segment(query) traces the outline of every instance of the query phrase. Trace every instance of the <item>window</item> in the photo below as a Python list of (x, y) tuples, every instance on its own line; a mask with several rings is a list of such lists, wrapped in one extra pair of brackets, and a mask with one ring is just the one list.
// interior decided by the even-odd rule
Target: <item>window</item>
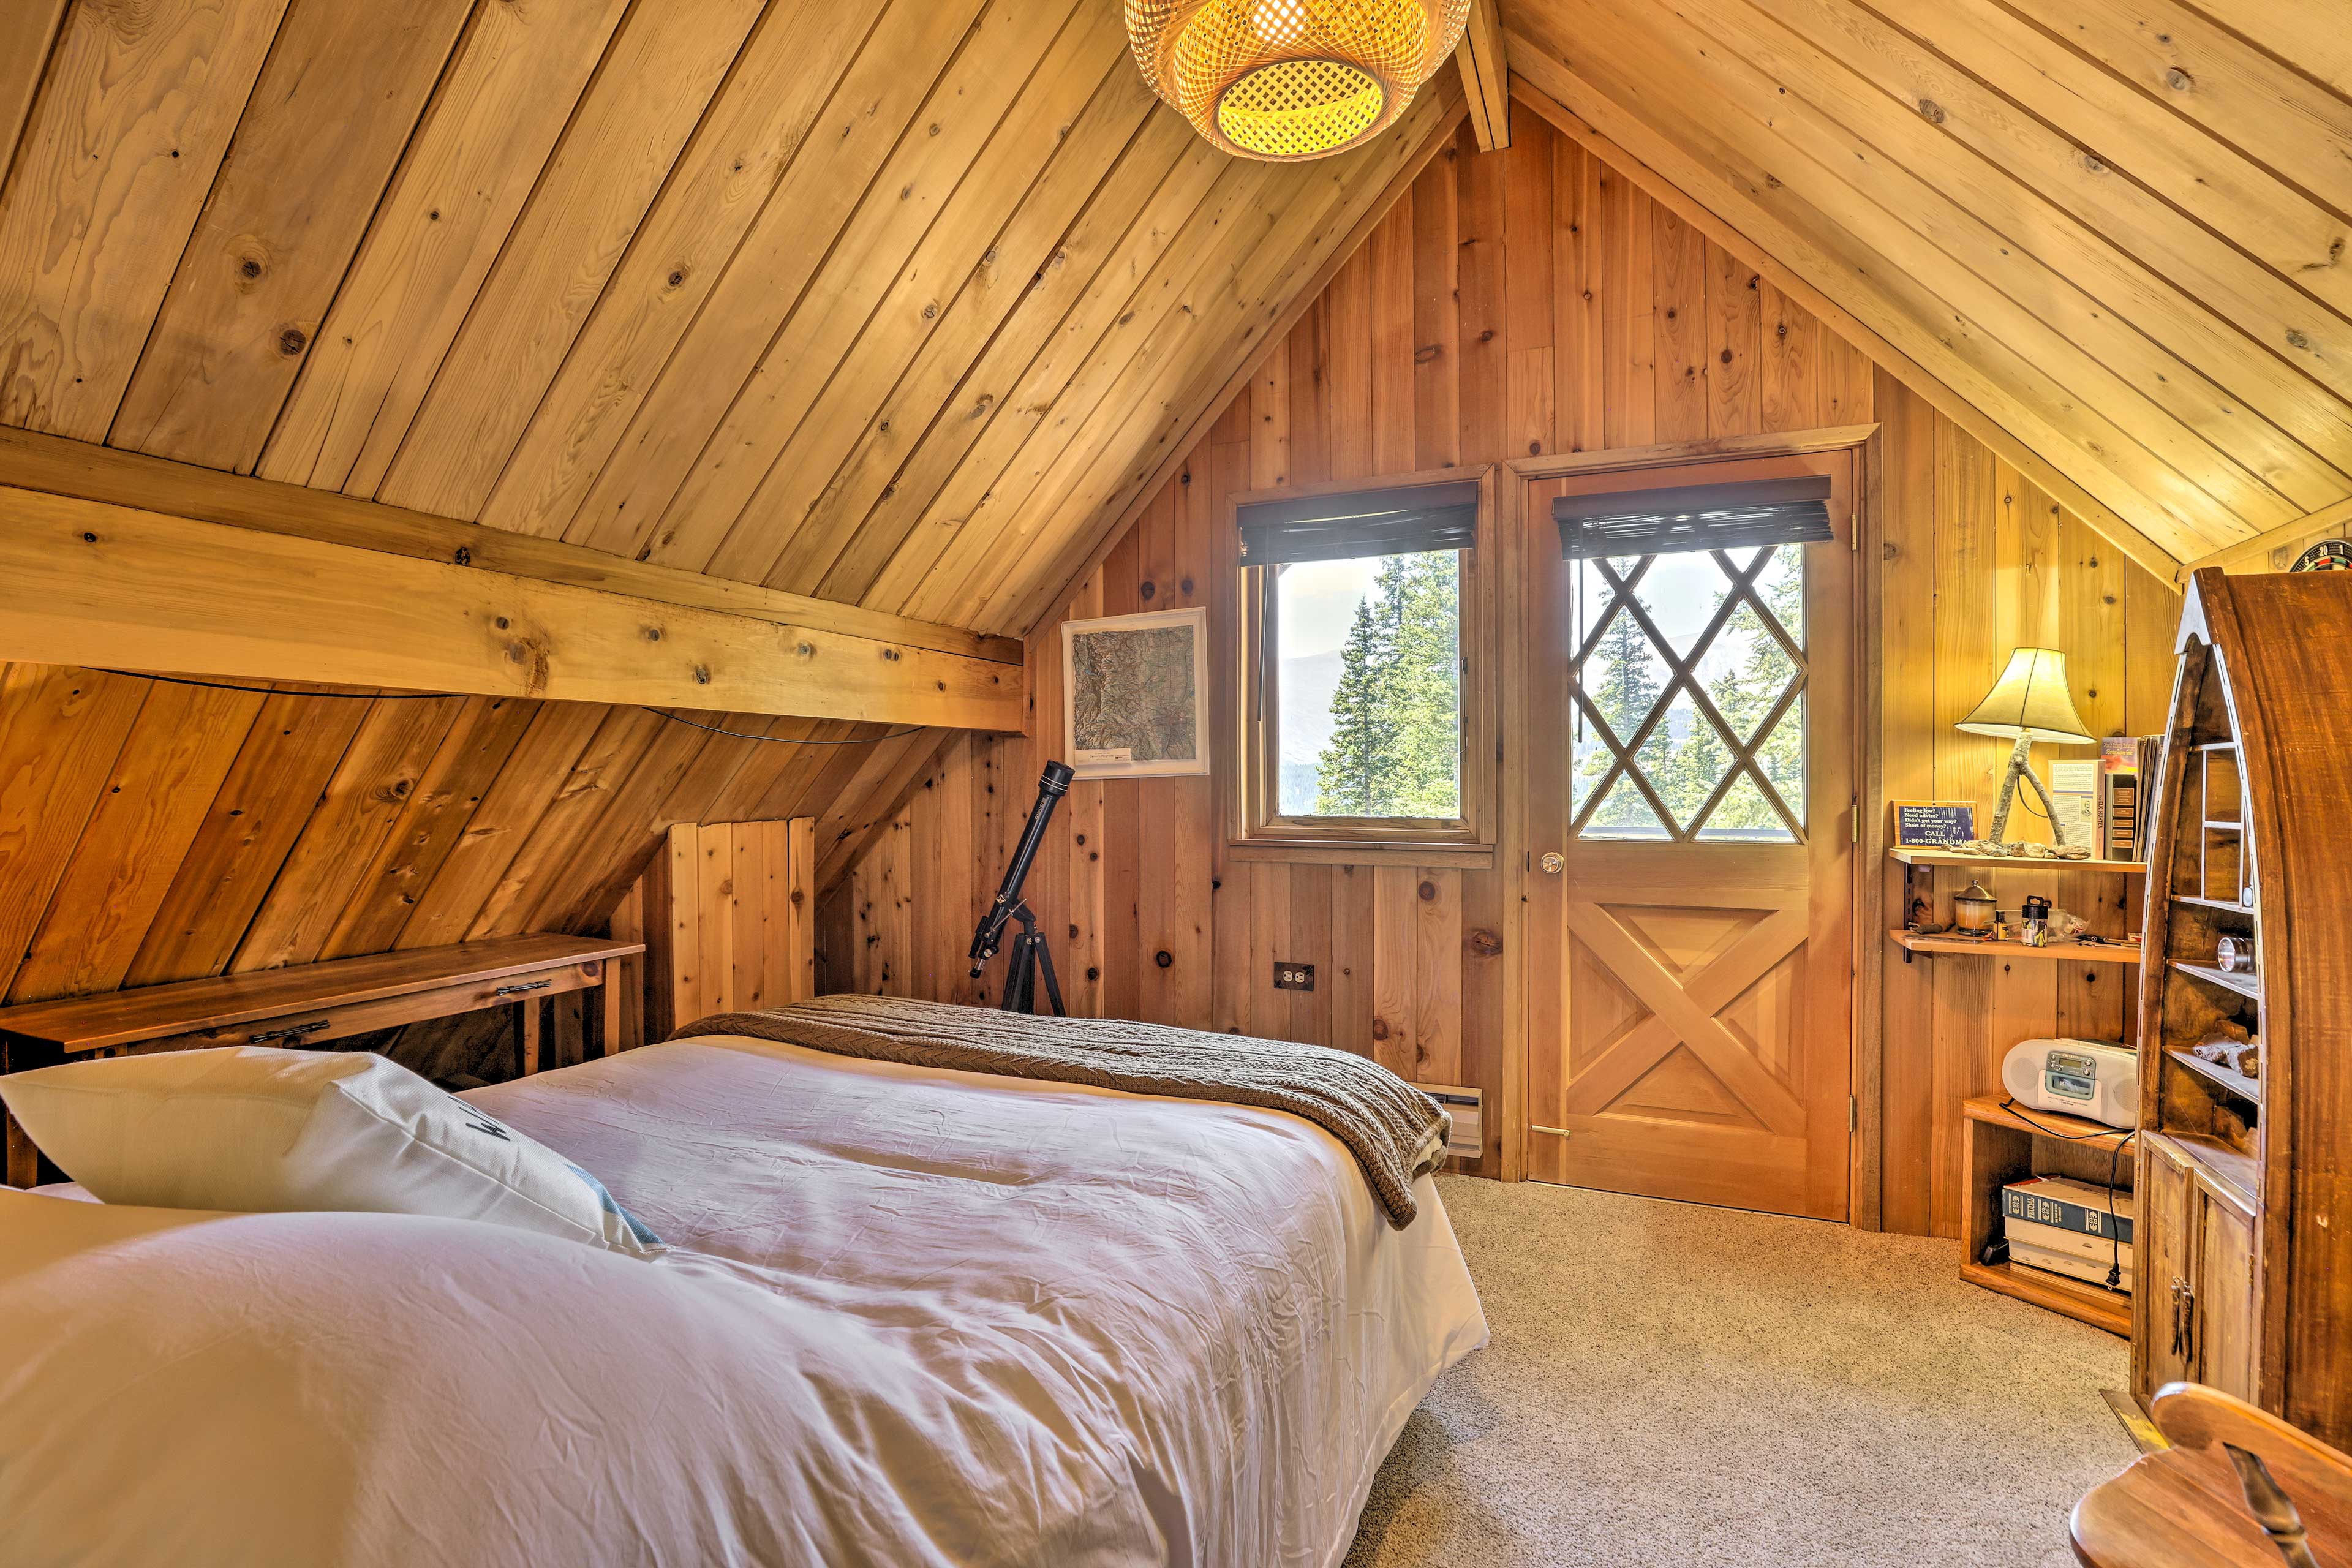
[(1572, 563), (1576, 610), (1571, 684), (1575, 707), (1569, 742), (1574, 829), (1579, 837), (1668, 841), (1793, 843), (1803, 840), (1806, 806), (1806, 650), (1804, 544), (1831, 539), (1825, 478), (1561, 499), (1553, 507), (1565, 554)]
[(1481, 836), (1489, 773), (1470, 737), (1486, 731), (1486, 586), (1478, 568), (1477, 535), (1488, 482), (1454, 470), (1358, 489), (1241, 499), (1235, 515), (1244, 590), (1244, 739), (1235, 849), (1361, 862), (1491, 864), (1492, 841)]

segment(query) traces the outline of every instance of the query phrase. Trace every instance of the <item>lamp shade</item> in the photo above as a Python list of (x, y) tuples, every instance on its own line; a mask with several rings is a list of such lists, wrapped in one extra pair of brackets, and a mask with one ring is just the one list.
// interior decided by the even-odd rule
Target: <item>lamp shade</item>
[(2071, 700), (2063, 654), (2050, 648), (2016, 647), (1997, 684), (1970, 713), (1955, 725), (1965, 732), (2011, 739), (2025, 736), (2032, 741), (2086, 743), (2092, 739)]
[(1419, 88), (1450, 56), (1465, 26), (1472, 0), (1125, 0), (1125, 16), (1136, 61), (1152, 89), (1188, 118), (1203, 137), (1226, 153), (1264, 161), (1291, 161), (1329, 155), (1378, 133), (1402, 114)]

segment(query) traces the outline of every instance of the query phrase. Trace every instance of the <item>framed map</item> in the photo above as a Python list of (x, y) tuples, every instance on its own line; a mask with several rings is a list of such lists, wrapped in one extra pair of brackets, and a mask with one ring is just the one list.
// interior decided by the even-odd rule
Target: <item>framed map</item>
[(1207, 609), (1198, 607), (1063, 623), (1065, 717), (1071, 763), (1078, 777), (1098, 778), (1207, 773), (1210, 766), (1207, 752)]

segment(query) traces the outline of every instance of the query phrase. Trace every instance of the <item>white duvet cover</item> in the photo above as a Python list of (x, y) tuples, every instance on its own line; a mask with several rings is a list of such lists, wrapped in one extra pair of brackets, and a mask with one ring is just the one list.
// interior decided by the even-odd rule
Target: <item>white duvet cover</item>
[(1374, 1469), (1437, 1374), (1486, 1340), (1485, 1322), (1433, 1184), (1422, 1179), (1416, 1224), (1390, 1231), (1350, 1156), (1320, 1129), (1280, 1112), (849, 1060), (761, 1041), (685, 1040), (474, 1093), (487, 1110), (590, 1169), (676, 1250), (654, 1262), (472, 1222), (376, 1215), (207, 1215), (0, 1196), (0, 1563), (47, 1563), (1072, 1565), (1328, 1566), (1344, 1555)]

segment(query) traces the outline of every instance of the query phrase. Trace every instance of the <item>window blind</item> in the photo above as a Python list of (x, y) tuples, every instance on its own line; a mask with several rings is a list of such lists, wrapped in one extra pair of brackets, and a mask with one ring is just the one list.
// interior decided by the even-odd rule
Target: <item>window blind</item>
[(1471, 480), (1249, 503), (1239, 508), (1240, 552), (1244, 565), (1265, 565), (1467, 549), (1475, 544), (1478, 483)]
[(1832, 481), (1825, 475), (1558, 498), (1552, 505), (1565, 558), (1622, 557), (1832, 541), (1834, 536), (1828, 508)]

